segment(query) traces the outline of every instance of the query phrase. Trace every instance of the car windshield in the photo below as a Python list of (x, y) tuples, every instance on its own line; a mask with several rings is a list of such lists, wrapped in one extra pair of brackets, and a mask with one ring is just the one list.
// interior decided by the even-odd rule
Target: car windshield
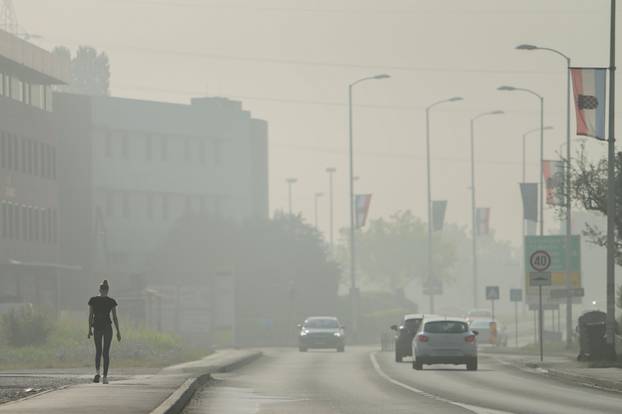
[(335, 319), (310, 319), (304, 322), (304, 328), (311, 329), (335, 329), (339, 328), (339, 322)]
[(424, 330), (427, 333), (434, 333), (455, 334), (468, 332), (468, 326), (465, 322), (457, 321), (435, 321), (426, 323)]
[(478, 329), (487, 328), (485, 329), (489, 328), (492, 321), (486, 320), (476, 320), (471, 323), (471, 328), (480, 328)]

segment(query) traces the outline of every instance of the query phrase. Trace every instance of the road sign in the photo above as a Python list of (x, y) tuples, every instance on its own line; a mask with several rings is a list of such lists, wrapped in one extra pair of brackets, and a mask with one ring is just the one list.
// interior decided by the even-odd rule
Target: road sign
[(569, 289), (552, 289), (550, 292), (550, 296), (555, 299), (571, 297), (584, 297), (585, 293), (583, 288), (571, 288)]
[(547, 271), (551, 264), (551, 256), (547, 251), (543, 250), (537, 250), (530, 255), (530, 263), (531, 269), (535, 272), (543, 272)]
[(529, 286), (535, 287), (542, 286), (551, 286), (551, 272), (531, 272), (529, 275)]
[(521, 289), (510, 289), (510, 301), (513, 302), (521, 302), (523, 299), (523, 290)]
[[(545, 304), (566, 304), (567, 297), (555, 298), (549, 293), (554, 290), (567, 288), (566, 261), (567, 252), (566, 247), (566, 237), (563, 235), (550, 235), (548, 236), (526, 236), (524, 240), (525, 251), (524, 256), (525, 281), (524, 298), (525, 303), (535, 305), (539, 302), (539, 294), (537, 286), (531, 286), (529, 282), (530, 277), (529, 273), (534, 271), (531, 265), (531, 256), (537, 251), (542, 250), (547, 252), (550, 256), (551, 260), (547, 272), (551, 272), (551, 286), (542, 286), (543, 299)], [(570, 287), (575, 288), (581, 288), (581, 245), (580, 236), (574, 235), (570, 237), (570, 254), (568, 262), (570, 273)], [(578, 304), (582, 303), (582, 297), (573, 296), (572, 299), (573, 304)]]
[(486, 289), (486, 299), (489, 300), (498, 300), (500, 296), (499, 291), (499, 286), (487, 286)]

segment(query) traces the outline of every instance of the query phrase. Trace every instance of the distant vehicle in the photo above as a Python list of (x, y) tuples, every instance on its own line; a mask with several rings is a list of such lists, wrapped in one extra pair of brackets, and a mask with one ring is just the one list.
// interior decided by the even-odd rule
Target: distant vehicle
[(486, 309), (472, 309), (474, 310), (470, 310), (467, 314), (466, 319), (468, 323), (472, 322), (473, 320), (482, 319), (492, 319), (492, 314), (490, 310)]
[(469, 371), (477, 370), (478, 362), (476, 336), (479, 332), (471, 330), (466, 321), (462, 319), (452, 319), (439, 318), (425, 320), (413, 341), (413, 369), (421, 370), (423, 365), (438, 364), (465, 364)]
[(507, 346), (508, 338), (505, 328), (497, 321), (489, 319), (477, 319), (472, 321), (469, 325), (472, 330), (476, 330), (479, 332), (478, 339), (478, 344), (489, 344), (497, 346)]
[(403, 320), (401, 326), (393, 325), (390, 328), (396, 332), (394, 349), (395, 353), (395, 362), (402, 362), (403, 358), (406, 357), (412, 356), (412, 341), (419, 329), (424, 316), (421, 314), (408, 314), (403, 317)]
[(319, 349), (334, 348), (339, 352), (345, 352), (345, 329), (336, 317), (308, 317), (303, 324), (297, 326), (300, 328), (299, 337), (299, 351), (304, 352), (313, 348)]

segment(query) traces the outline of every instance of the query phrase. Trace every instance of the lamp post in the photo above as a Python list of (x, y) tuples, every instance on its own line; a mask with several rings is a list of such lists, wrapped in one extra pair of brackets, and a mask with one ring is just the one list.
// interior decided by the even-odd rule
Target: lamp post
[(318, 199), (322, 197), (325, 194), (321, 192), (316, 192), (314, 195), (314, 224), (317, 230), (318, 229), (319, 231), (318, 224)]
[[(426, 158), (427, 180), (427, 213), (428, 223), (427, 246), (427, 278), (428, 282), (434, 280), (432, 265), (432, 217), (431, 182), (430, 149), (430, 110), (434, 107), (441, 104), (452, 102), (462, 101), (463, 97), (456, 96), (450, 98), (437, 101), (428, 106), (425, 111), (426, 119)], [(434, 314), (434, 293), (431, 291), (429, 296), (430, 300), (430, 312)]]
[(514, 86), (501, 86), (497, 88), (500, 91), (519, 91), (528, 93), (538, 98), (540, 103), (540, 175), (539, 183), (540, 187), (540, 198), (539, 202), (540, 206), (540, 225), (539, 232), (541, 236), (544, 234), (543, 197), (544, 199), (543, 176), (543, 157), (544, 147), (543, 143), (544, 123), (543, 110), (544, 112), (544, 100), (543, 96), (530, 89), (513, 87)]
[(329, 239), (332, 253), (334, 246), (334, 216), (333, 218), (334, 210), (333, 198), (334, 182), (334, 178), (333, 176), (337, 169), (333, 167), (326, 168), (329, 178)]
[[(529, 51), (538, 50), (544, 51), (556, 54), (564, 59), (566, 64), (566, 155), (565, 180), (565, 190), (566, 194), (565, 201), (565, 210), (566, 214), (565, 221), (565, 245), (566, 254), (565, 273), (566, 288), (570, 289), (572, 284), (571, 280), (570, 269), (571, 233), (572, 233), (571, 210), (571, 153), (570, 112), (571, 90), (571, 79), (570, 74), (571, 60), (569, 56), (556, 49), (527, 44), (523, 44), (516, 47), (516, 49)], [(572, 298), (568, 295), (566, 303), (566, 347), (570, 348), (572, 341), (572, 305)]]
[(389, 78), (390, 76), (386, 74), (378, 74), (378, 75), (361, 78), (353, 82), (348, 85), (348, 106), (349, 128), (349, 195), (348, 204), (350, 212), (350, 295), (352, 310), (352, 329), (356, 335), (358, 318), (358, 305), (357, 300), (358, 296), (356, 283), (355, 254), (355, 213), (354, 186), (353, 139), (353, 87), (360, 83), (371, 80), (380, 80)]
[(504, 112), (500, 110), (495, 110), (493, 111), (485, 112), (478, 115), (471, 119), (470, 124), (470, 141), (471, 175), (471, 196), (472, 218), (472, 262), (473, 284), (473, 304), (474, 308), (478, 308), (478, 270), (477, 255), (476, 206), (476, 196), (474, 154), (474, 124), (477, 119), (487, 116), (504, 114)]
[(289, 215), (293, 215), (292, 206), (292, 185), (296, 183), (297, 182), (297, 178), (287, 178), (286, 181), (288, 185), (288, 207)]

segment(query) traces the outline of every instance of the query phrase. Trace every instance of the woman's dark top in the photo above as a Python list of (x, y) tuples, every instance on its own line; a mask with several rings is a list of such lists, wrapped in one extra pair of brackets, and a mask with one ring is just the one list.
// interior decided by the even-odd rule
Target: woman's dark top
[(113, 308), (117, 306), (117, 302), (113, 299), (109, 297), (105, 296), (97, 296), (90, 298), (88, 303), (93, 309), (94, 316), (92, 326), (96, 330), (102, 330), (107, 328), (111, 326), (112, 322), (110, 317), (110, 313)]

